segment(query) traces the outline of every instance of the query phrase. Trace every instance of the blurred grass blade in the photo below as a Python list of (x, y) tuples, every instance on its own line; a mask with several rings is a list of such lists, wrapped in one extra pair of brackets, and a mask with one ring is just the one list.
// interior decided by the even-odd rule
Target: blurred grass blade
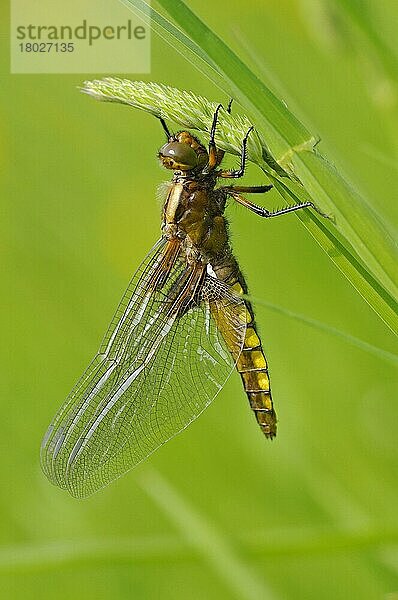
[[(159, 4), (183, 31), (177, 28), (158, 12), (151, 8), (151, 16), (154, 29), (171, 43), (185, 46), (212, 70), (213, 78), (245, 106), (262, 139), (266, 139), (271, 154), (285, 171), (291, 172), (294, 176), (283, 179), (284, 197), (298, 197), (301, 201), (309, 198), (325, 212), (333, 214), (336, 221), (336, 228), (327, 225), (319, 228), (320, 220), (297, 215), (306, 227), (343, 273), (383, 320), (394, 332), (398, 332), (398, 306), (395, 300), (398, 294), (397, 248), (394, 241), (369, 205), (343, 179), (315, 148), (315, 138), (275, 95), (260, 81), (223, 41), (202, 22), (182, 0), (157, 0)], [(133, 6), (139, 11), (148, 10), (148, 4), (143, 0), (124, 0), (125, 4)], [(337, 228), (339, 235), (339, 245), (335, 247), (337, 234), (333, 232)], [(302, 183), (298, 187), (297, 179)]]
[(268, 586), (264, 580), (264, 574), (261, 578), (257, 577), (256, 572), (247, 565), (230, 543), (227, 535), (213, 524), (182, 496), (180, 492), (174, 487), (156, 471), (147, 469), (141, 476), (139, 481), (142, 487), (153, 501), (157, 504), (176, 527), (185, 540), (196, 550), (230, 590), (232, 596), (244, 600), (276, 600), (277, 596)]
[(3, 576), (7, 571), (12, 573), (36, 569), (42, 571), (46, 569), (62, 569), (74, 567), (82, 562), (94, 564), (126, 562), (153, 562), (160, 559), (164, 561), (171, 560), (175, 561), (179, 557), (184, 557), (184, 559), (193, 554), (189, 546), (176, 536), (164, 535), (160, 534), (143, 536), (106, 538), (84, 538), (80, 539), (25, 543), (20, 543), (13, 545), (1, 545), (0, 550), (0, 572)]
[(393, 54), (391, 50), (380, 35), (377, 26), (375, 28), (375, 20), (372, 14), (372, 3), (362, 2), (350, 0), (337, 0), (337, 4), (340, 8), (345, 17), (349, 19), (353, 27), (360, 31), (364, 40), (373, 45), (374, 50), (378, 59), (383, 66), (386, 72), (393, 82), (397, 82), (398, 72), (398, 63), (397, 59)]
[(147, 19), (150, 13), (150, 21), (147, 22), (165, 42), (169, 43), (171, 47), (182, 55), (192, 61), (199, 70), (213, 81), (214, 76), (220, 77), (220, 73), (214, 63), (210, 60), (209, 56), (186, 35), (158, 12), (149, 8), (145, 0), (137, 0), (136, 2), (131, 0), (119, 0), (130, 9), (137, 13), (143, 19)]
[(328, 324), (311, 318), (303, 314), (297, 313), (278, 305), (269, 302), (257, 297), (248, 294), (243, 297), (254, 304), (263, 306), (275, 313), (282, 315), (312, 328), (318, 330), (323, 331), (328, 334), (341, 339), (345, 342), (392, 364), (398, 365), (398, 355), (392, 353), (336, 328)]
[[(337, 231), (333, 232), (328, 224), (313, 211), (299, 211), (297, 216), (312, 235), (358, 292), (395, 334), (398, 334), (398, 306), (396, 301), (371, 273), (365, 267), (359, 258), (355, 256), (344, 239), (342, 240)], [(293, 193), (291, 189), (275, 178), (271, 177), (275, 186), (286, 199), (291, 199), (296, 204), (303, 198), (301, 193), (299, 197)]]

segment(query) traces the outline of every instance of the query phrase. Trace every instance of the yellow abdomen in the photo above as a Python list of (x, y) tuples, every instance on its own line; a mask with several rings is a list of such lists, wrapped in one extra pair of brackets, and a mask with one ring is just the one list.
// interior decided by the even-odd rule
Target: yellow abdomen
[[(236, 367), (241, 376), (244, 388), (247, 394), (251, 408), (254, 411), (257, 421), (266, 437), (272, 439), (276, 434), (276, 429), (277, 418), (273, 407), (267, 361), (262, 348), (260, 339), (257, 333), (250, 304), (246, 303), (246, 317), (247, 327), (242, 351), (237, 361)], [(238, 281), (231, 287), (240, 294), (244, 293), (242, 287)]]

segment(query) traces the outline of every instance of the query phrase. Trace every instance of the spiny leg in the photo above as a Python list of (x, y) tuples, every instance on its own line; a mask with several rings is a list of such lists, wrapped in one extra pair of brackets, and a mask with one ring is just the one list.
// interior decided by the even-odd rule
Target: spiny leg
[[(216, 108), (213, 116), (213, 120), (211, 129), (210, 136), (208, 151), (209, 157), (208, 163), (204, 169), (203, 168), (203, 173), (206, 174), (215, 169), (215, 167), (219, 166), (222, 161), (225, 154), (225, 151), (217, 149), (215, 142), (215, 137), (218, 118), (220, 109), (224, 107), (220, 103)], [(231, 112), (231, 108), (233, 99), (232, 97), (229, 101), (226, 111), (229, 115)]]
[(218, 174), (219, 177), (226, 178), (241, 178), (244, 174), (247, 157), (247, 141), (249, 136), (251, 132), (254, 128), (250, 127), (242, 141), (241, 154), (241, 161), (240, 168), (236, 170), (230, 170), (220, 171)]
[(162, 117), (158, 117), (159, 120), (166, 135), (166, 137), (168, 141), (173, 137), (171, 134), (165, 121)]
[(215, 168), (219, 164), (218, 159), (218, 153), (217, 148), (215, 142), (215, 138), (217, 123), (219, 112), (222, 107), (222, 104), (219, 104), (216, 108), (213, 117), (212, 127), (211, 127), (209, 143), (208, 148), (208, 153), (209, 157), (208, 162), (203, 171), (204, 174), (207, 174)]
[(257, 205), (249, 201), (245, 198), (239, 195), (240, 194), (231, 193), (231, 196), (240, 204), (244, 206), (258, 215), (262, 217), (268, 218), (282, 215), (286, 214), (305, 208), (312, 208), (324, 217), (328, 217), (318, 209), (313, 203), (309, 201), (290, 206), (280, 209), (273, 211), (269, 211), (264, 208)]
[[(324, 213), (312, 202), (308, 201), (276, 210), (270, 211), (251, 202), (239, 195), (242, 193), (264, 193), (273, 188), (273, 184), (258, 186), (223, 186), (218, 189), (225, 191), (239, 203), (260, 216), (267, 218), (278, 216), (299, 210), (305, 208), (312, 208), (316, 212), (323, 217), (334, 221), (333, 217)], [(247, 157), (247, 139), (254, 127), (250, 127), (242, 141), (241, 165), (239, 170), (221, 171), (218, 174), (219, 177), (230, 178), (238, 178), (243, 176)], [(232, 101), (232, 99), (228, 106), (229, 111)]]
[(227, 186), (223, 186), (217, 189), (222, 190), (232, 195), (235, 193), (263, 193), (267, 192), (273, 188), (272, 184), (267, 185), (257, 186), (232, 186), (234, 185)]
[[(224, 158), (225, 152), (224, 150), (218, 148), (217, 151), (217, 159), (216, 166), (219, 166)], [(229, 114), (231, 114), (231, 109), (233, 101), (233, 98), (231, 98), (228, 103), (228, 105), (226, 111)]]

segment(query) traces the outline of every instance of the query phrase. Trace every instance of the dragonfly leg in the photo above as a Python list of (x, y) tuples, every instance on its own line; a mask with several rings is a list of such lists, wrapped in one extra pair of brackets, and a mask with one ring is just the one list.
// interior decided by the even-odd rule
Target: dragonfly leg
[(226, 178), (239, 178), (243, 176), (245, 169), (247, 157), (247, 141), (250, 134), (254, 127), (250, 127), (242, 141), (241, 154), (241, 159), (240, 168), (236, 170), (230, 170), (220, 171), (218, 174), (219, 177)]
[[(221, 163), (224, 157), (225, 153), (225, 151), (218, 148), (216, 152), (217, 154), (216, 162), (215, 166), (219, 166)], [(231, 110), (233, 99), (234, 98), (231, 98), (228, 103), (228, 105), (226, 111), (229, 114), (231, 114)]]
[(231, 194), (240, 193), (263, 193), (267, 192), (273, 188), (272, 184), (267, 185), (255, 186), (223, 186), (217, 189), (219, 189)]
[(301, 209), (309, 207), (315, 209), (318, 213), (319, 210), (313, 203), (309, 201), (286, 207), (278, 210), (270, 211), (251, 202), (246, 199), (238, 194), (234, 193), (230, 195), (240, 204), (244, 206), (258, 215), (262, 217), (269, 218), (278, 216), (290, 213)]
[(166, 135), (167, 140), (170, 141), (170, 140), (173, 136), (171, 134), (165, 121), (162, 117), (158, 117), (164, 131)]
[[(213, 119), (210, 135), (209, 145), (208, 149), (209, 159), (207, 164), (203, 171), (204, 174), (208, 173), (221, 164), (222, 161), (225, 154), (225, 150), (217, 149), (215, 142), (215, 136), (218, 118), (220, 109), (224, 107), (220, 103), (216, 108)], [(226, 111), (230, 115), (233, 99), (231, 98), (228, 103)]]
[(218, 104), (214, 113), (212, 125), (210, 133), (210, 137), (208, 149), (208, 153), (209, 157), (208, 162), (203, 171), (204, 174), (208, 173), (214, 169), (222, 161), (222, 156), (219, 160), (219, 152), (217, 149), (215, 142), (215, 136), (218, 118), (219, 112), (222, 107), (222, 104)]

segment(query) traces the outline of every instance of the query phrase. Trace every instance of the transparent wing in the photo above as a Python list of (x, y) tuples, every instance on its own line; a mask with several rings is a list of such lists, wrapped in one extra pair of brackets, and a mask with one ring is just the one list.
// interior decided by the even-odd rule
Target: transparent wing
[(146, 258), (131, 281), (105, 337), (100, 350), (55, 417), (43, 441), (41, 454), (43, 470), (52, 482), (79, 498), (90, 495), (127, 471), (184, 428), (202, 412), (220, 390), (233, 369), (242, 348), (246, 326), (244, 302), (229, 290), (227, 285), (203, 273), (203, 269), (189, 268), (177, 258), (178, 248), (171, 249), (162, 239)]

